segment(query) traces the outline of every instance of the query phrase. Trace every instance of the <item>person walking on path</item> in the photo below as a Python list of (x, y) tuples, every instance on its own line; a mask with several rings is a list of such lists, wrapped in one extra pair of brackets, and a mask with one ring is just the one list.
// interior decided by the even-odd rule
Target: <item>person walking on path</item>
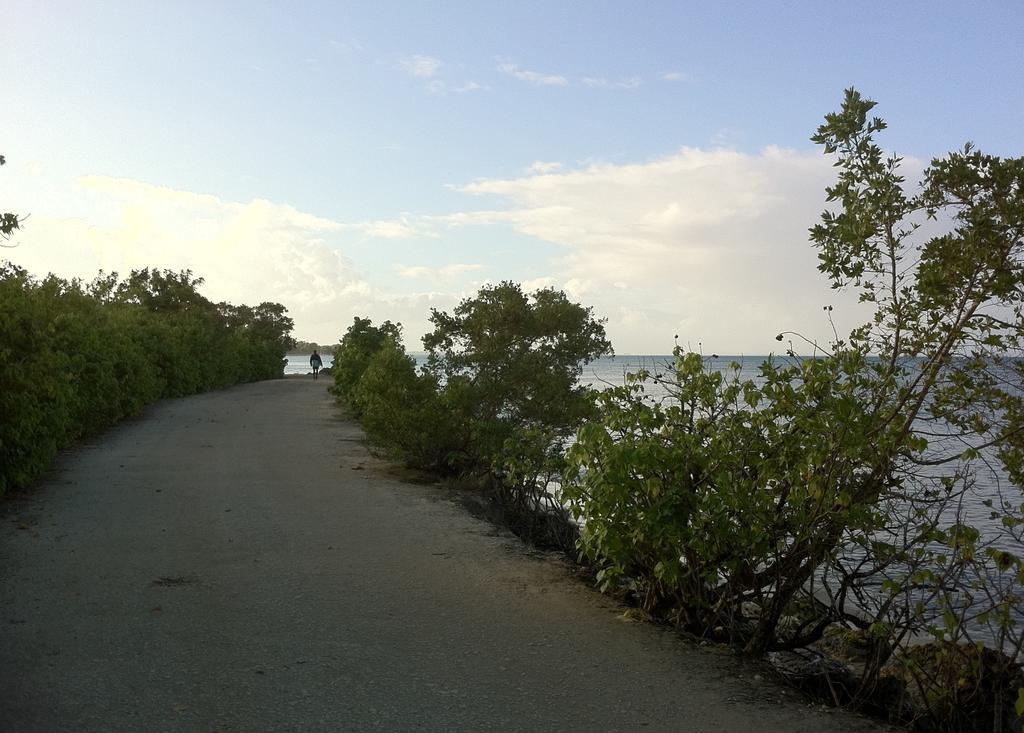
[(322, 359), (315, 349), (309, 360), (310, 365), (313, 370), (314, 381), (318, 378), (318, 373), (322, 365)]

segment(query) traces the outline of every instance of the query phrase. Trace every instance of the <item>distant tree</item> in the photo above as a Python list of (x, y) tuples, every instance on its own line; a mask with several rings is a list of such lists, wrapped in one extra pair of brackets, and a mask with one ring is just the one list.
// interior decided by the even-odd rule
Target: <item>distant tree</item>
[(316, 342), (312, 342), (300, 340), (295, 340), (294, 344), (291, 348), (290, 353), (301, 354), (310, 354), (314, 351), (324, 353), (325, 347)]
[(144, 268), (132, 271), (128, 278), (119, 284), (114, 292), (116, 299), (121, 302), (140, 305), (152, 311), (211, 311), (214, 305), (197, 291), (203, 283), (203, 278), (195, 277), (191, 270), (177, 271)]

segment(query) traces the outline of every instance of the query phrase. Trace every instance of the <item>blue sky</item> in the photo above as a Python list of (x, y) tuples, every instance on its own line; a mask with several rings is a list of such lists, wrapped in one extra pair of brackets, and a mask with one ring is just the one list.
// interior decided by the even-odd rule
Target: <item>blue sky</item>
[(509, 278), (534, 286), (560, 287), (607, 319), (618, 352), (666, 352), (674, 334), (718, 352), (766, 353), (781, 329), (825, 336), (819, 305), (835, 302), (843, 326), (862, 317), (846, 295), (831, 293), (816, 271), (806, 232), (820, 208), (832, 172), (807, 138), (851, 84), (876, 101), (890, 126), (881, 142), (908, 158), (908, 173), (968, 139), (999, 155), (1021, 155), (1024, 114), (1024, 5), (1017, 3), (734, 3), (376, 2), (372, 3), (0, 2), (5, 20), (0, 62), (5, 98), (0, 120), (0, 149), (9, 161), (0, 173), (0, 205), (31, 215), (8, 258), (34, 271), (83, 276), (141, 266), (190, 267), (206, 278), (210, 297), (239, 301), (278, 300), (289, 306), (300, 338), (335, 341), (355, 315), (402, 320), (415, 350), (430, 307), (449, 308), (484, 283)]

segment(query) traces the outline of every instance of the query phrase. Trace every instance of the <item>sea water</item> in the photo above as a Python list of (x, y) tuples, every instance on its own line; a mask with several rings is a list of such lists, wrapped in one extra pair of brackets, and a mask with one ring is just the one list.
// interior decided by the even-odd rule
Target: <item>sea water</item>
[[(287, 354), (287, 363), (284, 370), (285, 375), (294, 375), (311, 374), (312, 370), (309, 361), (311, 355), (307, 355)], [(330, 368), (333, 362), (333, 356), (330, 352), (320, 354), (323, 368)]]

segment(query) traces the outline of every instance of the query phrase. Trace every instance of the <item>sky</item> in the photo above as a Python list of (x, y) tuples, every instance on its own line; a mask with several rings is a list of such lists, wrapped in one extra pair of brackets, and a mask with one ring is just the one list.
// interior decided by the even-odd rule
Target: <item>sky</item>
[(0, 209), (25, 215), (23, 227), (0, 255), (31, 272), (92, 279), (97, 273), (151, 267), (194, 270), (208, 298), (238, 303), (281, 302), (294, 319), (296, 338), (335, 344), (356, 316), (403, 322), (408, 349), (417, 352), (432, 309), (449, 310), (486, 284), (512, 279), (528, 290), (557, 287), (604, 319), (616, 353), (667, 353), (675, 343), (721, 354), (763, 354), (779, 349), (775, 334), (792, 330), (824, 343), (833, 331), (821, 309), (828, 304), (840, 333), (866, 320), (852, 293), (831, 291), (806, 235), (825, 205), (824, 189), (836, 175), (830, 160), (808, 140), (826, 113), (839, 109), (845, 87), (855, 86), (890, 124), (878, 142), (901, 156), (911, 186), (931, 159), (972, 141), (989, 154), (1024, 154), (1024, 2), (877, 2), (426, 2), (121, 2), (0, 0), (0, 155)]

